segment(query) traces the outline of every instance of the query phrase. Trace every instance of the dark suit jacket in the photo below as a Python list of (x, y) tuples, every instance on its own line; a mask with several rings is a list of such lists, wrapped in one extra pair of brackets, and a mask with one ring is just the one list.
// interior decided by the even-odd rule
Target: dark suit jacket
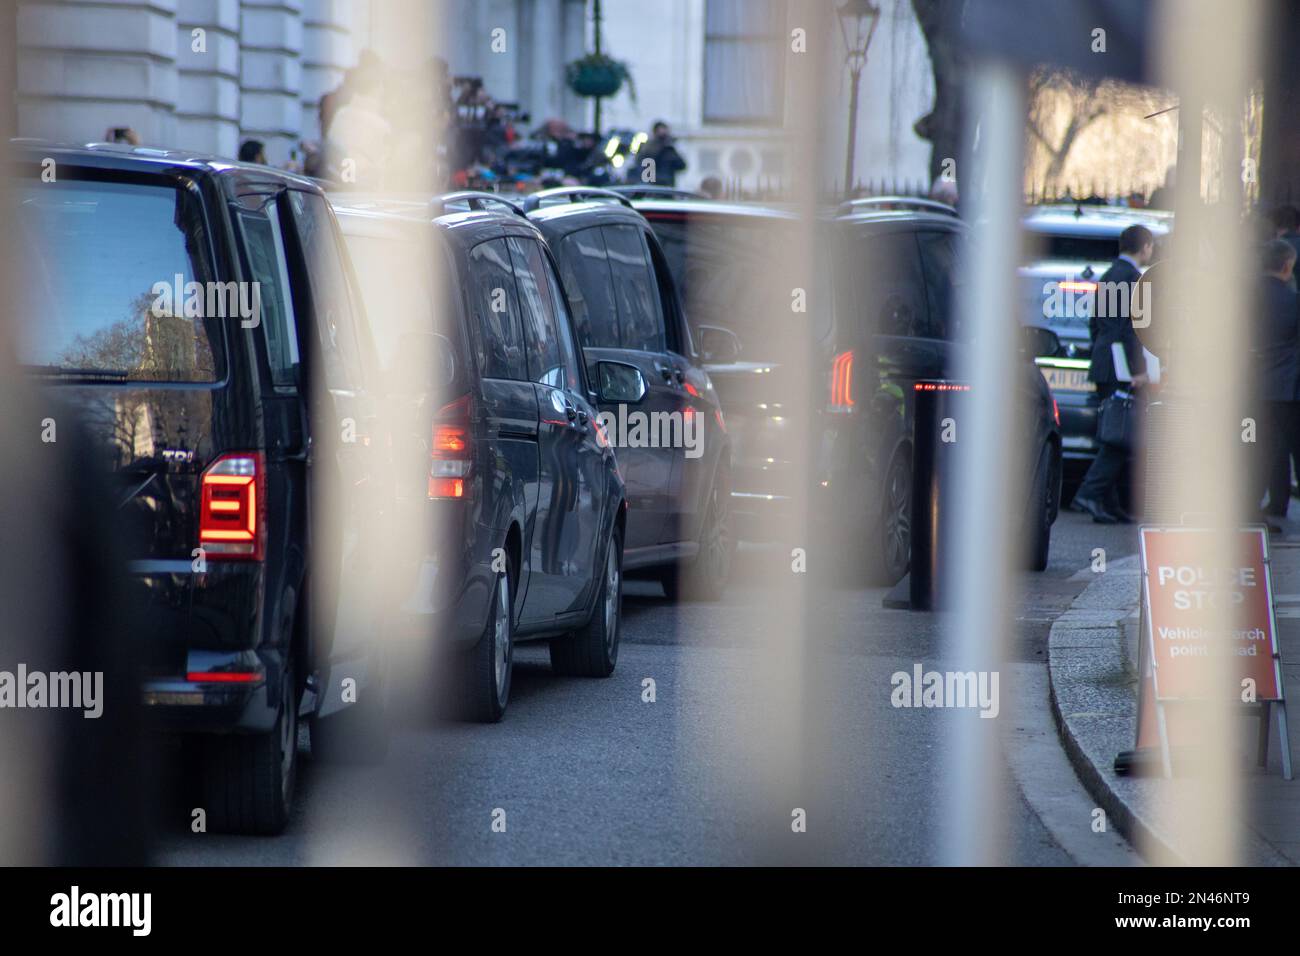
[[(1123, 345), (1130, 373), (1136, 375), (1146, 371), (1141, 345), (1133, 328), (1129, 314), (1133, 285), (1142, 273), (1125, 259), (1117, 258), (1108, 270), (1100, 277), (1098, 291), (1093, 302), (1093, 314), (1089, 324), (1092, 341), (1090, 379), (1100, 385), (1113, 385), (1118, 382), (1112, 354), (1112, 344), (1119, 341)], [(1129, 297), (1121, 299), (1118, 293), (1108, 294), (1107, 289), (1116, 289), (1121, 282), (1129, 285)]]
[(1299, 398), (1300, 372), (1300, 302), (1295, 291), (1288, 288), (1287, 284), (1271, 276), (1265, 276), (1260, 279), (1255, 347), (1254, 368), (1258, 394), (1264, 401), (1292, 401)]

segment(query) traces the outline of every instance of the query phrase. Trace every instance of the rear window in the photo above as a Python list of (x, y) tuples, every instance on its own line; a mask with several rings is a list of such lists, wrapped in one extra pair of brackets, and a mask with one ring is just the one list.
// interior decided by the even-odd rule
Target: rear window
[(1109, 262), (1119, 255), (1118, 237), (1073, 236), (1069, 235), (1040, 235), (1034, 238), (1034, 253), (1037, 258), (1089, 262)]
[(20, 275), (26, 277), (18, 293), (19, 315), (25, 316), (19, 339), (19, 358), (26, 367), (49, 374), (131, 381), (212, 382), (223, 376), (220, 322), (240, 320), (245, 305), (251, 318), (258, 308), (250, 289), (241, 297), (238, 287), (215, 284), (209, 263), (207, 234), (198, 199), (185, 188), (167, 184), (67, 179), (63, 169), (58, 182), (27, 181), (17, 184)]
[(449, 288), (443, 291), (441, 302), (435, 302), (435, 268), (440, 256), (445, 264), (446, 249), (433, 232), (426, 229), (431, 239), (413, 233), (408, 237), (397, 237), (345, 234), (345, 241), (360, 288), (381, 368), (395, 368), (404, 336), (439, 333), (459, 343), (460, 337), (457, 316)]
[(1064, 338), (1085, 339), (1089, 337), (1089, 323), (1093, 302), (1093, 283), (1064, 275), (1052, 276), (1021, 274), (1019, 278), (1021, 320), (1028, 324), (1046, 324)]
[[(788, 220), (755, 216), (717, 216), (696, 215), (679, 218), (651, 218), (651, 224), (676, 284), (693, 335), (698, 339), (700, 325), (722, 326), (735, 332), (744, 344), (744, 358), (771, 358), (780, 351), (780, 341), (792, 332), (790, 288), (810, 284), (786, 273), (782, 252), (798, 235), (797, 224)], [(813, 299), (805, 316), (818, 340), (829, 333), (831, 312)]]

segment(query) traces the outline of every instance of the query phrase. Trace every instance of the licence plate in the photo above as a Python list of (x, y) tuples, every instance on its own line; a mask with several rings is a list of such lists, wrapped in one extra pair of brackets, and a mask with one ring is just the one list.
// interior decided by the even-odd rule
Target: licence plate
[(1088, 370), (1050, 367), (1041, 367), (1040, 370), (1050, 388), (1055, 391), (1090, 392), (1095, 391), (1095, 384), (1088, 379)]

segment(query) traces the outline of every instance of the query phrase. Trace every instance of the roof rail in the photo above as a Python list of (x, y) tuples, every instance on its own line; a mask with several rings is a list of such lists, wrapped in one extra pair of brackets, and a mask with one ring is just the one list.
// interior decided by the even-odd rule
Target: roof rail
[(614, 201), (631, 209), (631, 201), (624, 196), (611, 190), (595, 187), (576, 186), (574, 187), (561, 187), (543, 190), (529, 194), (524, 200), (523, 211), (528, 212), (538, 209), (549, 201), (573, 203), (587, 201)]
[(877, 196), (850, 200), (839, 205), (837, 212), (842, 215), (860, 211), (870, 211), (862, 207), (879, 207), (883, 209), (909, 209), (936, 213), (955, 217), (959, 214), (953, 206), (934, 200), (916, 197), (896, 196)]
[(710, 200), (711, 197), (699, 192), (666, 186), (650, 185), (620, 185), (609, 187), (611, 191), (616, 192), (632, 201), (651, 199), (683, 199)]
[(485, 211), (489, 205), (502, 206), (508, 211), (522, 216), (523, 212), (518, 204), (495, 193), (472, 190), (462, 190), (436, 195), (429, 201), (434, 218), (452, 211), (449, 207), (463, 204), (468, 211)]

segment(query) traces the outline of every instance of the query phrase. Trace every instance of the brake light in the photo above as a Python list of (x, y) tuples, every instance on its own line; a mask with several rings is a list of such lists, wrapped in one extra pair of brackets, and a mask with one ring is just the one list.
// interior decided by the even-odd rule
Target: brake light
[(263, 673), (255, 671), (206, 671), (202, 672), (187, 672), (186, 681), (196, 683), (254, 683), (263, 679)]
[(1052, 400), (1052, 405), (1055, 424), (1059, 427), (1061, 423), (1059, 408), (1057, 401), (1053, 395)]
[(832, 361), (830, 389), (830, 407), (832, 411), (847, 411), (853, 407), (854, 403), (852, 395), (852, 377), (853, 351), (849, 350), (836, 355)]
[(466, 484), (472, 465), (472, 443), (470, 435), (470, 396), (466, 396), (440, 409), (433, 425), (430, 468), (427, 484), (428, 498), (464, 498)]
[(1061, 291), (1068, 292), (1094, 292), (1097, 287), (1097, 283), (1088, 281), (1068, 280), (1059, 281), (1058, 287)]
[(261, 454), (240, 452), (221, 455), (204, 471), (201, 480), (199, 543), (208, 558), (260, 560), (264, 557), (265, 524), (263, 517), (265, 471)]

